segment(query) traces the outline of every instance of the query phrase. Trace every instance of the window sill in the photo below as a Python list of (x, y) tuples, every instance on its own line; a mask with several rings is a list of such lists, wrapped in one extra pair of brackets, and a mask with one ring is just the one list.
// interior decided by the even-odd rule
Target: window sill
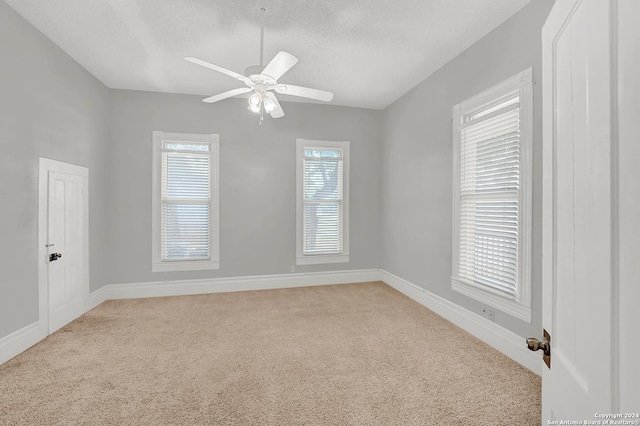
[(507, 314), (531, 324), (531, 308), (515, 300), (513, 300), (499, 294), (495, 294), (485, 289), (471, 285), (452, 276), (451, 281), (453, 290), (459, 293), (463, 294), (480, 302), (493, 307)]
[(209, 270), (215, 270), (219, 269), (219, 261), (214, 261), (209, 260), (205, 261), (183, 261), (161, 262), (156, 262), (152, 263), (152, 272), (188, 271)]
[(316, 255), (312, 256), (298, 256), (296, 259), (296, 264), (299, 265), (328, 264), (335, 263), (344, 263), (349, 262), (349, 255)]

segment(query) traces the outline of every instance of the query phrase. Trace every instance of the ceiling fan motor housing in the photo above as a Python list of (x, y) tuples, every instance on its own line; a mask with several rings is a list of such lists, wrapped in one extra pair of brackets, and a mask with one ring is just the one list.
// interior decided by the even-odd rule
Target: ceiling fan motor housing
[(254, 65), (249, 67), (245, 71), (245, 75), (249, 77), (252, 82), (256, 84), (264, 84), (268, 86), (272, 86), (277, 84), (277, 80), (268, 75), (262, 74), (262, 73), (266, 66), (260, 65)]
[(261, 74), (265, 67), (264, 65), (254, 65), (247, 67), (245, 70), (244, 75), (248, 76)]

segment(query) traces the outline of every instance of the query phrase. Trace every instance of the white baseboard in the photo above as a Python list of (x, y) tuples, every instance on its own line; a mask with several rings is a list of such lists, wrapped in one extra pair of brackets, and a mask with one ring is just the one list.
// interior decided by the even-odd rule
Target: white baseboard
[(107, 286), (104, 286), (89, 294), (85, 308), (85, 313), (93, 309), (108, 299), (108, 290)]
[(379, 271), (375, 269), (367, 270), (353, 270), (324, 272), (280, 274), (268, 275), (190, 280), (151, 282), (123, 284), (112, 284), (104, 287), (107, 299), (122, 299), (202, 294), (228, 292), (273, 289), (349, 283), (373, 281), (379, 281)]
[(384, 270), (380, 270), (380, 280), (436, 313), (494, 348), (540, 376), (542, 372), (542, 360), (539, 355), (528, 350), (524, 343), (524, 339), (520, 336), (491, 321), (429, 291)]
[(40, 341), (46, 337), (46, 333), (43, 335), (39, 322), (36, 321), (0, 339), (0, 364), (4, 363)]

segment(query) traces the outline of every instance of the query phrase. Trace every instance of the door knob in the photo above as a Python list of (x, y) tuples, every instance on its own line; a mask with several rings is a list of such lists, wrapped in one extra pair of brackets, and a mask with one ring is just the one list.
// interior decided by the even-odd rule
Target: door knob
[(52, 253), (54, 254), (50, 254), (49, 261), (51, 262), (57, 260), (62, 257), (62, 254), (60, 253)]
[(543, 354), (543, 359), (546, 365), (550, 368), (551, 354), (551, 337), (547, 331), (543, 330), (544, 339), (545, 340), (541, 341), (536, 338), (531, 338), (525, 339), (529, 350), (534, 351), (542, 350), (544, 355)]
[(543, 353), (547, 356), (550, 351), (550, 345), (548, 341), (540, 341), (536, 338), (528, 338), (526, 340), (529, 350), (534, 351), (543, 350)]

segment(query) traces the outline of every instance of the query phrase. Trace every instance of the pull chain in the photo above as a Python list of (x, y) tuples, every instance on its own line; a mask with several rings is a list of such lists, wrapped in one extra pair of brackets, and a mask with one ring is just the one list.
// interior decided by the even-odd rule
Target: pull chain
[(265, 103), (261, 102), (260, 107), (260, 118), (259, 125), (262, 125), (262, 123), (264, 119), (264, 104)]

